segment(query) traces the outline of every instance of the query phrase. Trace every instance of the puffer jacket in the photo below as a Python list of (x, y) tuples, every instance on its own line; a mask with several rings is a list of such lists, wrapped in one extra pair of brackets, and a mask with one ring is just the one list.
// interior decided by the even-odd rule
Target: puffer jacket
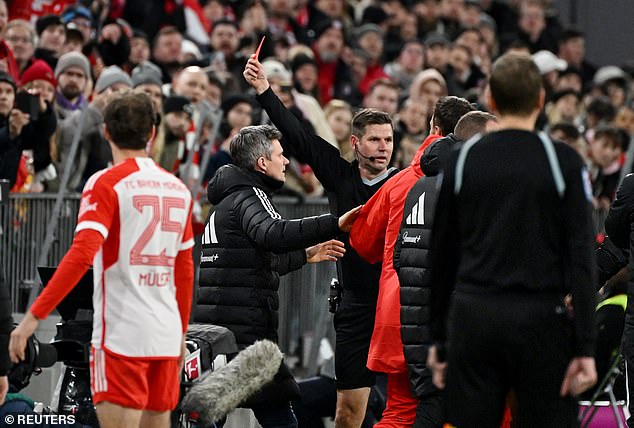
[(445, 137), (437, 140), (429, 146), (420, 158), (420, 166), (424, 176), (419, 179), (408, 193), (405, 202), (400, 232), (394, 248), (394, 268), (397, 272), (400, 285), (400, 310), (401, 332), (405, 360), (408, 366), (411, 391), (420, 398), (437, 390), (432, 383), (431, 372), (426, 366), (427, 351), (431, 341), (429, 332), (430, 306), (429, 262), (428, 253), (436, 203), (439, 190), (438, 175), (448, 155), (460, 143), (452, 133)]
[(301, 267), (306, 261), (305, 248), (335, 237), (339, 232), (337, 217), (330, 214), (294, 220), (283, 220), (270, 199), (271, 193), (281, 187), (283, 183), (258, 172), (245, 170), (234, 165), (226, 165), (218, 170), (208, 187), (208, 199), (216, 207), (203, 232), (199, 291), (194, 312), (194, 321), (224, 326), (233, 332), (240, 347), (245, 347), (262, 338), (277, 341), (279, 276)]

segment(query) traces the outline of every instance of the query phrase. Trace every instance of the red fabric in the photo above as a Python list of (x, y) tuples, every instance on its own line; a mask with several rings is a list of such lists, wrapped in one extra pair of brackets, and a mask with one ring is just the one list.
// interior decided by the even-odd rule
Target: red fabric
[(511, 428), (512, 417), (510, 409), (507, 404), (504, 412), (503, 419), (501, 424), (501, 428)]
[(109, 18), (114, 20), (122, 17), (125, 6), (125, 0), (110, 0), (109, 5), (108, 19)]
[(22, 191), (27, 181), (29, 174), (27, 166), (27, 160), (25, 156), (26, 155), (22, 155), (20, 159), (15, 181), (14, 185), (10, 190), (11, 193), (16, 193)]
[(149, 410), (161, 412), (173, 410), (177, 406), (179, 395), (180, 367), (178, 359), (158, 359), (152, 360), (120, 358), (103, 350), (91, 348), (90, 364), (91, 380), (91, 391), (94, 405), (104, 401), (135, 409)]
[(321, 104), (324, 105), (330, 101), (333, 98), (334, 90), (335, 77), (337, 62), (326, 63), (321, 60), (316, 52), (315, 53), (317, 67), (319, 71), (318, 76), (319, 99)]
[(31, 307), (30, 311), (37, 319), (45, 319), (50, 313), (76, 285), (92, 264), (94, 257), (103, 244), (104, 238), (99, 232), (89, 229), (85, 229), (77, 233), (69, 250), (65, 255), (55, 273), (47, 285)]
[(362, 258), (371, 263), (383, 262), (379, 286), (375, 324), (368, 357), (367, 367), (373, 371), (389, 373), (406, 371), (400, 327), (400, 286), (393, 265), (393, 254), (395, 242), (398, 236), (403, 214), (405, 200), (407, 193), (422, 174), (420, 167), (420, 159), (425, 149), (441, 135), (430, 135), (425, 140), (417, 152), (410, 166), (400, 172), (385, 183), (363, 207), (350, 233), (350, 243)]
[[(194, 281), (194, 268), (193, 264), (192, 249), (180, 251), (175, 261), (175, 269), (174, 273), (176, 289), (176, 298), (178, 303), (179, 311), (181, 316), (182, 328), (183, 334), (187, 331), (192, 305)], [(192, 229), (192, 222), (189, 222), (188, 228)]]
[(408, 371), (396, 373), (391, 373), (387, 375), (387, 401), (386, 408), (383, 412), (380, 422), (374, 425), (374, 428), (399, 428), (412, 426), (415, 421), (416, 415), (416, 408), (419, 400), (411, 394)]
[(212, 28), (211, 22), (207, 19), (200, 4), (199, 0), (184, 0), (184, 7), (192, 10), (197, 16), (201, 24), (208, 34), (210, 33)]
[(391, 79), (384, 71), (382, 66), (380, 64), (376, 64), (368, 67), (365, 75), (361, 81), (358, 86), (359, 91), (363, 96), (367, 95), (369, 89), (373, 82), (379, 79)]
[(8, 12), (10, 21), (17, 18), (32, 21), (32, 18), (53, 14), (60, 15), (67, 6), (75, 4), (77, 0), (55, 0), (51, 1), (15, 0), (7, 1), (8, 5)]
[(17, 64), (14, 56), (11, 50), (4, 40), (0, 40), (0, 60), (4, 61), (6, 62), (7, 72), (13, 79), (17, 86), (20, 80), (19, 73), (19, 68)]

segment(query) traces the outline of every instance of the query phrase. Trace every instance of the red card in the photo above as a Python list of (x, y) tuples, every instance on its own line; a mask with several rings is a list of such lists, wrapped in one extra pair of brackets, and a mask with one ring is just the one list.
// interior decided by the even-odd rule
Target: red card
[(254, 54), (255, 59), (258, 60), (259, 54), (262, 46), (265, 39), (265, 36), (263, 36), (259, 44), (259, 45)]

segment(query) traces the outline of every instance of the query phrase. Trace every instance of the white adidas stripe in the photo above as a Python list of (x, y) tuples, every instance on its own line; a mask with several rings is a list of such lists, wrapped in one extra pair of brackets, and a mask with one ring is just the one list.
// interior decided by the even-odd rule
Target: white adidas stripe
[(265, 192), (260, 189), (253, 187), (254, 190), (264, 207), (271, 217), (275, 219), (281, 219), (281, 215), (275, 211), (275, 210), (269, 200)]

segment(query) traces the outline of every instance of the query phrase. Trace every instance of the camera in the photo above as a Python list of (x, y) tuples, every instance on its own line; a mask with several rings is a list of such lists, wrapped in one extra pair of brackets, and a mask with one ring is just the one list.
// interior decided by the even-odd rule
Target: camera
[(25, 359), (18, 363), (12, 365), (8, 372), (8, 377), (11, 388), (20, 391), (29, 385), (32, 374), (41, 374), (41, 369), (53, 366), (57, 360), (57, 351), (53, 345), (42, 343), (33, 335), (28, 338), (25, 350)]
[(332, 278), (330, 285), (330, 290), (328, 299), (329, 307), (329, 313), (336, 313), (338, 307), (342, 299), (343, 289), (340, 284), (337, 278)]

